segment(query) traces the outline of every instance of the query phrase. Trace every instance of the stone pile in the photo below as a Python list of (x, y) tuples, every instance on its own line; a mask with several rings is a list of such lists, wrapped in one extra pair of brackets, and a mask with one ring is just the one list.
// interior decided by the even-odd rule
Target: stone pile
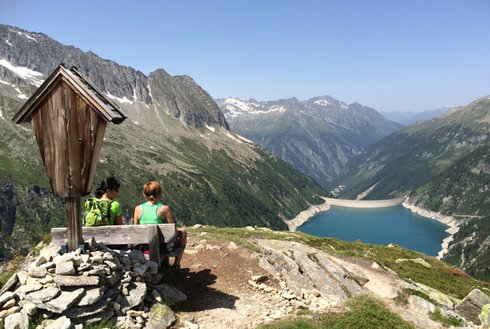
[(147, 260), (140, 250), (112, 250), (92, 240), (88, 251), (84, 252), (80, 249), (70, 253), (60, 254), (58, 248), (48, 248), (43, 250), (40, 256), (24, 270), (13, 275), (0, 291), (0, 328), (27, 328), (30, 322), (40, 323), (38, 329), (65, 328), (82, 328), (84, 323), (108, 320), (122, 328), (167, 328), (176, 321), (174, 313), (163, 301), (177, 303), (186, 300), (187, 296), (175, 288), (162, 282), (163, 274), (159, 272), (157, 263)]

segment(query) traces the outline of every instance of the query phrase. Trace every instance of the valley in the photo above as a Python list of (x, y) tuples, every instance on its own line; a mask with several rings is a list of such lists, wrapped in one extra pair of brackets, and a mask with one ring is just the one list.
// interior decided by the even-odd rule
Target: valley
[[(3, 1), (0, 7), (0, 329), (395, 329), (490, 329), (490, 91), (488, 87), (490, 48), (486, 31), (490, 31), (489, 4), (485, 1), (199, 1), (20, 1)], [(85, 244), (79, 244), (79, 215), (87, 226), (96, 215), (122, 226), (83, 227)], [(172, 241), (174, 226), (136, 225), (162, 220), (187, 231), (186, 239)], [(103, 191), (103, 201), (84, 202), (104, 190), (101, 181), (113, 176), (121, 185)], [(150, 181), (158, 181), (163, 188), (154, 201), (142, 187)], [(67, 242), (57, 234), (58, 229), (69, 232)], [(159, 201), (167, 207), (143, 206)]]
[[(116, 175), (123, 182), (120, 197), (126, 222), (131, 222), (133, 206), (141, 202), (141, 186), (149, 178), (163, 181), (165, 201), (171, 204), (178, 222), (187, 225), (202, 223), (230, 227), (253, 225), (285, 230), (288, 222), (305, 209), (321, 205), (331, 189), (341, 185), (346, 187), (335, 196), (349, 199), (364, 194), (364, 199), (385, 199), (407, 195), (413, 204), (429, 210), (457, 216), (461, 228), (448, 247), (447, 260), (474, 275), (486, 279), (488, 271), (485, 267), (487, 251), (484, 232), (469, 240), (476, 226), (486, 228), (487, 189), (485, 184), (487, 161), (485, 157), (489, 134), (488, 99), (483, 98), (465, 106), (448, 110), (441, 116), (405, 127), (388, 120), (375, 110), (357, 103), (348, 104), (329, 96), (318, 96), (302, 102), (295, 98), (263, 102), (233, 98), (215, 100), (189, 76), (172, 76), (160, 68), (148, 75), (103, 59), (92, 53), (65, 46), (42, 34), (20, 31), (10, 26), (0, 26), (1, 48), (9, 55), (0, 61), (1, 165), (0, 228), (3, 244), (0, 248), (0, 257), (10, 257), (27, 252), (50, 227), (64, 225), (64, 212), (60, 201), (52, 197), (30, 127), (16, 126), (8, 120), (56, 64), (74, 65), (130, 118), (120, 127), (110, 127), (107, 132), (98, 166), (96, 182), (109, 175)], [(462, 263), (458, 261), (462, 254), (471, 256)], [(21, 56), (26, 48), (35, 56)], [(477, 253), (472, 252), (477, 244), (482, 246)]]

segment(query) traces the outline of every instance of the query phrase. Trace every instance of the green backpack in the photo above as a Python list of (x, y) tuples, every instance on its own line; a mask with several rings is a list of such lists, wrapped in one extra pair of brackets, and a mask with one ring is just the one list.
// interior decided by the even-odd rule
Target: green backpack
[(112, 201), (108, 200), (101, 200), (94, 197), (91, 197), (86, 200), (85, 205), (85, 213), (83, 217), (83, 226), (95, 226), (110, 225), (110, 210)]

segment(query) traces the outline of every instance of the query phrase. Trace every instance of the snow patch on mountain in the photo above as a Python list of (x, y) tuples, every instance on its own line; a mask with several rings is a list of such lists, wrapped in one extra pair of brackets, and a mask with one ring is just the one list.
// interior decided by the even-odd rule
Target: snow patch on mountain
[(314, 101), (314, 104), (321, 106), (327, 106), (331, 104), (331, 103), (327, 101), (329, 100), (324, 99), (321, 99)]
[(13, 65), (5, 59), (0, 59), (0, 65), (5, 67), (5, 68), (9, 70), (19, 77), (38, 87), (41, 85), (44, 80), (44, 79), (41, 78), (45, 75), (41, 74), (43, 73), (37, 72), (26, 67), (18, 67)]
[(13, 43), (12, 45), (9, 40), (6, 40), (6, 42), (9, 46), (13, 47)]
[(123, 98), (119, 98), (113, 95), (108, 92), (106, 92), (106, 96), (111, 99), (114, 100), (118, 101), (120, 103), (125, 103), (132, 104), (135, 102), (130, 100), (125, 96)]
[(242, 136), (243, 135), (236, 134), (236, 138), (237, 137), (241, 140), (242, 140), (247, 143), (251, 144), (255, 144), (255, 142), (253, 142), (253, 141)]
[(227, 98), (223, 103), (226, 110), (225, 115), (229, 117), (236, 117), (240, 115), (246, 114), (253, 115), (258, 115), (265, 114), (273, 112), (283, 112), (287, 110), (282, 106), (274, 105), (269, 107), (249, 101), (243, 101), (239, 99), (233, 98)]
[(17, 31), (18, 34), (22, 36), (25, 36), (26, 38), (35, 42), (37, 42), (39, 41), (28, 34), (23, 32)]
[(212, 132), (215, 132), (215, 128), (210, 126), (206, 124), (205, 123), (205, 127)]
[(0, 119), (6, 120), (5, 119), (1, 110), (0, 111)]
[(242, 141), (236, 138), (234, 137), (236, 136), (234, 136), (228, 132), (227, 131), (227, 136), (231, 139), (236, 141), (240, 143), (242, 143)]

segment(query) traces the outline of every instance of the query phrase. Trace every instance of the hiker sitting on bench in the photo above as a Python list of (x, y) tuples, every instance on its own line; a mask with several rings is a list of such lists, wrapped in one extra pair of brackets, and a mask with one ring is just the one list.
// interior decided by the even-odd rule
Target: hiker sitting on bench
[(109, 177), (101, 182), (95, 193), (95, 197), (88, 198), (85, 203), (85, 213), (83, 217), (83, 226), (121, 225), (123, 225), (122, 212), (119, 202), (115, 200), (120, 186), (119, 182), (113, 177)]
[[(151, 224), (174, 223), (174, 220), (169, 206), (163, 205), (160, 201), (162, 190), (161, 185), (156, 181), (150, 181), (144, 185), (143, 194), (147, 200), (146, 202), (136, 207), (134, 211), (134, 224)], [(175, 259), (173, 266), (179, 268), (187, 240), (187, 233), (185, 228), (177, 228), (177, 237), (175, 245), (174, 243), (174, 248), (181, 248), (182, 250), (178, 256)]]

